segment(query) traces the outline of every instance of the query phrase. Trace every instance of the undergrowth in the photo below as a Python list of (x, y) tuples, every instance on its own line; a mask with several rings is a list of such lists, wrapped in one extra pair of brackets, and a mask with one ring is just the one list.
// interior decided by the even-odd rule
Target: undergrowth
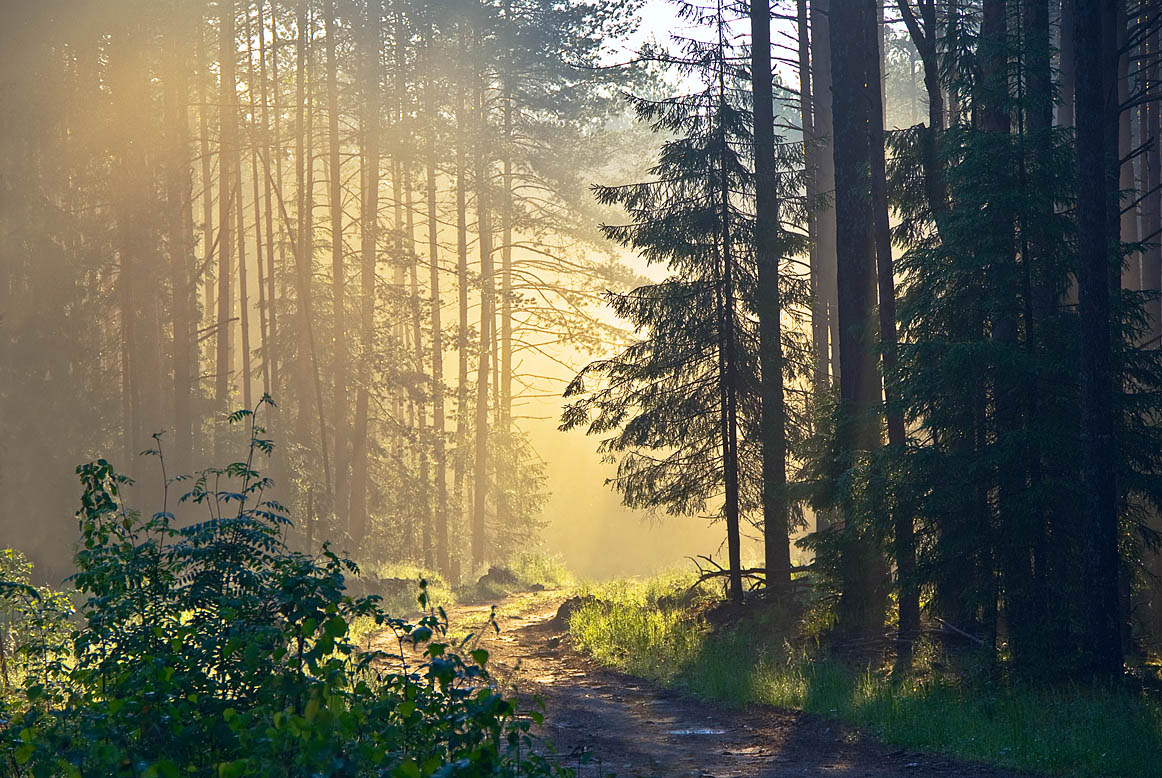
[[(444, 610), (430, 607), (424, 585), (418, 587), (422, 615), (411, 621), (386, 614), (375, 597), (351, 596), (344, 585), (357, 566), (324, 546), (318, 556), (292, 552), (281, 541), (289, 521), (282, 506), (265, 495), (273, 484), (254, 468), (255, 455), (271, 451), (249, 410), (231, 417), (251, 424), (251, 446), (245, 460), (189, 478), (167, 478), (161, 510), (148, 516), (133, 510), (124, 500), (130, 482), (103, 459), (78, 468), (83, 490), (73, 585), (79, 606), (73, 615), (65, 599), (29, 586), (26, 565), (11, 553), (0, 571), (0, 651), (6, 695), (0, 696), (0, 775), (16, 777), (109, 776), (129, 778), (334, 776), (566, 778), (572, 772), (554, 767), (530, 732), (540, 713), (522, 713), (496, 688), (487, 670), (488, 653), (472, 639), (451, 640)], [(182, 483), (180, 501), (203, 505), (210, 518), (178, 527), (168, 506), (171, 494)], [(383, 646), (367, 646), (372, 631), (387, 639)]]
[(715, 591), (699, 588), (685, 596), (694, 576), (673, 573), (647, 580), (611, 582), (588, 590), (594, 596), (573, 615), (569, 631), (577, 645), (605, 665), (707, 698), (737, 705), (760, 703), (835, 717), (855, 725), (892, 744), (1046, 774), (1132, 778), (1154, 778), (1162, 761), (1162, 703), (1156, 693), (1137, 687), (1060, 685), (1049, 689), (998, 683), (993, 673), (956, 671), (946, 655), (927, 642), (918, 647), (915, 669), (902, 677), (877, 663), (847, 663), (831, 657), (800, 629), (791, 637), (777, 627), (752, 618), (714, 630), (707, 615), (721, 599)]
[(402, 562), (385, 562), (375, 567), (371, 575), (360, 575), (360, 584), (368, 593), (380, 597), (383, 610), (394, 615), (409, 616), (419, 612), (416, 594), (418, 581), (426, 580), (430, 606), (448, 608), (458, 604), (495, 603), (513, 594), (568, 588), (574, 584), (572, 578), (560, 557), (541, 553), (525, 552), (489, 567), (478, 576), (455, 586), (449, 583), (440, 573), (417, 564)]

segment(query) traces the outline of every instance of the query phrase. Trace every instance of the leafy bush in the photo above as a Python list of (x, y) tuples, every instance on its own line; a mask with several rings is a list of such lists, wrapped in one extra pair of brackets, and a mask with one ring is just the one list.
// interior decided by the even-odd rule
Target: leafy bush
[[(344, 593), (344, 576), (357, 572), (354, 564), (325, 547), (317, 558), (289, 551), (280, 539), (288, 521), (281, 506), (263, 496), (272, 483), (253, 468), (254, 456), (272, 449), (248, 410), (232, 417), (252, 424), (248, 460), (201, 473), (180, 500), (205, 506), (210, 518), (179, 529), (167, 507), (169, 488), (183, 479), (168, 481), (162, 511), (146, 518), (126, 507), (122, 492), (130, 482), (103, 459), (77, 469), (84, 488), (74, 584), (84, 599), (80, 625), (69, 633), (65, 651), (46, 646), (41, 658), (46, 672), (29, 680), (10, 720), (0, 724), (7, 773), (24, 776), (394, 776), (542, 776), (559, 772), (536, 752), (529, 731), (538, 714), (523, 715), (489, 683), (487, 652), (470, 642), (450, 645), (443, 610), (430, 610), (414, 623), (386, 615), (375, 597), (354, 598)], [(362, 650), (351, 626), (369, 622), (394, 636), (394, 652)]]
[(18, 682), (22, 682), (29, 676), (43, 679), (48, 668), (47, 663), (64, 647), (69, 633), (67, 620), (73, 609), (67, 595), (46, 587), (35, 587), (31, 585), (32, 564), (18, 550), (9, 548), (0, 550), (0, 699), (5, 698), (12, 693)]

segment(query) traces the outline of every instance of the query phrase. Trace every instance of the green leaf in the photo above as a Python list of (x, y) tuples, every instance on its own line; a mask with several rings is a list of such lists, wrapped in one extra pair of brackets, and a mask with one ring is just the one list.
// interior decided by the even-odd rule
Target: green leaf
[(396, 778), (421, 778), (422, 774), (418, 765), (412, 760), (408, 760), (403, 762), (393, 770), (392, 775)]
[(333, 638), (338, 638), (344, 636), (348, 630), (348, 626), (346, 621), (342, 616), (336, 615), (327, 620), (325, 627), (327, 634)]

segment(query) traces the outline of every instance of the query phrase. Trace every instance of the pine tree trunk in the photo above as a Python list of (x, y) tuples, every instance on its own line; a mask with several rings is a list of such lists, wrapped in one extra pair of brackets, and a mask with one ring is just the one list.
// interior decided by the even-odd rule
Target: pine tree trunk
[(327, 71), (328, 130), (330, 169), (330, 197), (332, 298), (333, 318), (332, 360), (334, 445), (335, 457), (335, 508), (341, 523), (347, 524), (344, 514), (348, 504), (348, 389), (347, 385), (348, 355), (345, 315), (345, 265), (343, 233), (342, 185), (342, 172), (339, 131), (336, 39), (337, 25), (334, 0), (327, 0), (325, 8), (325, 23)]
[[(513, 330), (512, 289), (512, 252), (514, 211), (513, 196), (512, 148), (513, 138), (513, 94), (506, 72), (503, 99), (502, 187), (501, 218), (501, 272), (500, 319), (497, 367), (499, 379), (496, 394), (498, 409), (497, 418), (500, 443), (496, 448), (496, 500), (497, 526), (504, 527), (510, 524), (510, 508), (506, 495), (505, 480), (515, 477), (514, 462), (508, 461), (512, 451), (509, 438), (511, 421), (512, 391), (512, 334)], [(506, 0), (506, 9), (511, 9), (511, 3)]]
[[(406, 144), (406, 140), (397, 143), (391, 158), (391, 179), (392, 183), (394, 255), (392, 284), (394, 297), (406, 306), (406, 271), (410, 260), (405, 243), (403, 199), (403, 155)], [(393, 110), (395, 122), (402, 127), (406, 115), (407, 79), (406, 34), (404, 30), (402, 3), (393, 2), (394, 45), (393, 52), (394, 77)], [(411, 427), (414, 422), (414, 404), (402, 386), (395, 389), (392, 398), (392, 415), (403, 428), (405, 406), (410, 418), (406, 426)], [(407, 316), (395, 316), (391, 336), (401, 356), (407, 352)], [(413, 559), (417, 548), (416, 523), (409, 520), (404, 529), (404, 544)], [(407, 455), (405, 435), (397, 434), (393, 444), (395, 456), (402, 466)]]
[[(1143, 209), (1143, 240), (1147, 245), (1142, 257), (1143, 289), (1158, 294), (1162, 287), (1162, 195), (1159, 190), (1162, 185), (1162, 121), (1162, 103), (1152, 102), (1141, 106), (1146, 116), (1146, 128), (1142, 139), (1151, 142), (1145, 157), (1145, 177)], [(1147, 552), (1147, 568), (1154, 577), (1150, 590), (1150, 633), (1155, 645), (1162, 641), (1162, 550), (1152, 549)], [(1148, 327), (1147, 346), (1155, 349), (1162, 348), (1162, 304), (1157, 298), (1147, 303)], [(1159, 63), (1160, 35), (1157, 28), (1149, 38), (1147, 50), (1148, 69), (1147, 74), (1149, 89), (1157, 93), (1162, 67)], [(1162, 529), (1162, 518), (1153, 512), (1151, 524), (1156, 531)]]
[[(872, 63), (878, 54), (875, 44), (875, 0), (854, 0), (831, 5), (830, 23), (833, 102), (838, 309), (840, 369), (840, 396), (838, 445), (841, 467), (851, 467), (858, 457), (877, 448), (880, 442), (876, 411), (880, 398), (880, 380), (876, 366), (872, 316), (876, 294), (875, 251), (871, 202), (869, 116), (873, 101), (867, 90), (878, 89), (878, 84), (868, 84)], [(883, 583), (883, 564), (871, 545), (850, 521), (845, 529), (841, 563), (842, 588), (837, 614), (837, 627), (843, 634), (862, 635), (879, 632), (886, 604)]]
[[(271, 0), (271, 105), (273, 114), (273, 136), (270, 144), (275, 160), (275, 173), (273, 187), (281, 199), (283, 190), (281, 114), (281, 83), (279, 78), (278, 55), (280, 43), (277, 24), (277, 6), (275, 0)], [(273, 351), (271, 359), (271, 378), (272, 396), (280, 398), (282, 386), (280, 368), (283, 344), (281, 344), (277, 322), (276, 265), (275, 267), (273, 225), (268, 222), (268, 251), (267, 266), (268, 298), (270, 302), (269, 333)], [(285, 239), (280, 228), (280, 239), (278, 243), (279, 266), (282, 270), (281, 278), (286, 279)], [(269, 201), (272, 187), (269, 174), (266, 178), (267, 185), (266, 189), (268, 218), (272, 220), (272, 205)], [(282, 287), (285, 291), (285, 280)]]
[(241, 341), (239, 360), (239, 370), (242, 380), (242, 397), (243, 407), (253, 409), (251, 352), (248, 286), (248, 277), (245, 246), (246, 236), (245, 213), (243, 193), (241, 141), (234, 148), (234, 158), (231, 166), (235, 177), (234, 182), (237, 248), (238, 258), (238, 283)]
[[(833, 117), (833, 102), (832, 45), (830, 0), (811, 0), (811, 33), (814, 121), (813, 126), (818, 145), (817, 191), (821, 194), (835, 193), (836, 173), (834, 158), (835, 131)], [(837, 234), (836, 211), (833, 200), (817, 210), (816, 217), (816, 249), (819, 259), (819, 287), (825, 308), (830, 351), (821, 355), (825, 365), (830, 363), (831, 381), (838, 383), (841, 377), (839, 347), (839, 326), (837, 312)]]
[(1083, 522), (1078, 534), (1081, 541), (1084, 579), (1083, 630), (1084, 671), (1097, 675), (1116, 676), (1122, 673), (1122, 650), (1120, 629), (1117, 493), (1112, 453), (1115, 444), (1113, 400), (1114, 388), (1110, 291), (1112, 226), (1108, 216), (1117, 183), (1117, 151), (1110, 142), (1107, 126), (1115, 121), (1116, 38), (1106, 5), (1098, 0), (1075, 0), (1076, 108), (1077, 148), (1076, 155), (1078, 275), (1080, 354), (1082, 489), (1084, 495)]
[[(905, 456), (906, 434), (903, 410), (898, 404), (897, 381), (897, 343), (895, 281), (887, 193), (884, 135), (883, 54), (883, 27), (877, 27), (876, 44), (877, 56), (871, 60), (868, 77), (869, 93), (872, 103), (869, 119), (870, 140), (871, 186), (879, 305), (878, 309), (884, 401), (889, 445), (897, 458)], [(918, 634), (920, 626), (919, 587), (915, 570), (916, 566), (913, 506), (898, 497), (893, 505), (894, 551), (898, 582), (897, 666), (910, 667), (912, 658), (912, 642)]]
[[(997, 192), (1010, 191), (1017, 183), (1009, 174), (1010, 160), (1005, 155), (1012, 146), (1009, 140), (1011, 129), (1009, 90), (1007, 8), (1006, 0), (983, 0), (979, 48), (980, 76), (974, 92), (974, 115), (981, 117), (980, 126), (991, 153), (997, 160), (990, 169)], [(997, 486), (996, 511), (1000, 526), (1008, 528), (1011, 534), (1009, 541), (1000, 545), (1006, 613), (1014, 633), (1013, 645), (1018, 652), (1023, 651), (1026, 630), (1037, 616), (1029, 611), (1031, 574), (1029, 550), (1029, 513), (1016, 507), (1025, 483), (1024, 464), (1014, 457), (1000, 463), (995, 474)], [(989, 283), (997, 298), (989, 336), (998, 354), (1017, 352), (1020, 304), (1016, 297), (1015, 214), (999, 196), (988, 206), (988, 232), (977, 241), (990, 273)], [(1008, 440), (1020, 435), (1022, 424), (1022, 388), (1010, 371), (996, 370), (993, 383), (993, 427), (999, 439)]]
[(810, 286), (812, 311), (811, 322), (813, 366), (812, 377), (813, 389), (817, 394), (829, 388), (827, 355), (828, 346), (827, 306), (823, 294), (820, 246), (820, 228), (816, 205), (819, 196), (818, 177), (821, 162), (815, 125), (816, 99), (812, 70), (813, 64), (811, 53), (812, 44), (809, 23), (808, 0), (797, 0), (797, 23), (800, 88), (800, 116), (803, 133), (805, 169), (805, 190), (808, 206), (806, 217), (807, 236), (809, 241)]
[(361, 156), (363, 166), (361, 194), (360, 328), (360, 355), (357, 381), (358, 385), (352, 441), (352, 473), (347, 531), (357, 544), (365, 536), (367, 525), (369, 390), (374, 341), (375, 278), (378, 228), (379, 153), (379, 92), (371, 85), (376, 84), (380, 44), (380, 16), (382, 9), (377, 2), (369, 3), (365, 24), (363, 45), (364, 81), (367, 91), (363, 100), (361, 137), (363, 141)]
[[(949, 57), (952, 50), (959, 45), (963, 45), (961, 26), (961, 0), (946, 0), (943, 20), (945, 33), (946, 44), (943, 48), (945, 56)], [(945, 126), (957, 126), (963, 121), (960, 97), (957, 87), (951, 86), (944, 92), (947, 109), (947, 122)], [(957, 61), (954, 66), (959, 71), (963, 71), (963, 65)], [(957, 71), (952, 78), (959, 79), (961, 74)]]
[[(752, 34), (751, 77), (754, 100), (754, 142), (756, 193), (756, 256), (758, 267), (757, 309), (760, 341), (762, 478), (766, 588), (784, 596), (790, 585), (789, 511), (786, 488), (786, 427), (784, 399), (780, 277), (779, 203), (777, 199), (773, 95), (771, 66), (770, 13), (768, 0), (750, 0), (749, 11)], [(801, 35), (804, 27), (805, 3), (800, 2)], [(801, 52), (806, 52), (805, 42), (801, 42)], [(809, 81), (804, 86), (804, 92), (809, 92)], [(803, 113), (810, 118), (809, 106)]]
[(488, 128), (486, 91), (482, 86), (477, 95), (477, 112), (479, 124), (477, 139), (480, 145), (476, 152), (476, 176), (478, 237), (481, 271), (481, 285), (480, 345), (478, 360), (475, 418), (475, 450), (471, 539), (472, 559), (474, 570), (482, 565), (487, 556), (485, 514), (488, 489), (489, 415), (489, 366), (494, 318), (494, 283), (490, 185), (491, 165), (486, 153)]
[(435, 557), (436, 567), (445, 577), (449, 576), (449, 550), (447, 472), (445, 429), (445, 401), (441, 307), (436, 176), (437, 141), (436, 136), (436, 109), (433, 84), (429, 79), (425, 84), (426, 109), (428, 125), (426, 172), (426, 197), (428, 233), (429, 283), (430, 284), (432, 357), (431, 368), (431, 392), (433, 408), (433, 434), (436, 502), (434, 508)]
[[(208, 75), (209, 65), (205, 48), (205, 24), (200, 22), (197, 55), (199, 74), (198, 85), (201, 108), (198, 112), (199, 119), (201, 208), (202, 212), (202, 254), (199, 278), (203, 284), (204, 296), (202, 314), (210, 328), (216, 310), (215, 285), (213, 262), (216, 251), (213, 229), (213, 182), (210, 137), (210, 113), (213, 102), (213, 89)], [(202, 418), (200, 412), (194, 420), (196, 438), (202, 427)], [(198, 348), (197, 372), (201, 372), (202, 360), (201, 349)], [(214, 360), (208, 353), (206, 359), (207, 364), (213, 364)], [(199, 387), (196, 392), (200, 398), (202, 393)]]
[[(415, 419), (416, 439), (414, 453), (418, 461), (419, 496), (417, 510), (420, 515), (421, 527), (421, 544), (424, 563), (429, 570), (435, 566), (433, 539), (432, 505), (430, 489), (430, 444), (427, 431), (427, 404), (423, 398), (423, 392), (418, 392), (418, 398), (415, 402)], [(406, 250), (408, 258), (409, 293), (414, 369), (416, 376), (426, 375), (423, 333), (422, 301), (418, 277), (419, 256), (416, 250), (414, 217), (413, 184), (409, 168), (405, 168), (404, 181), (406, 224)]]
[(219, 417), (215, 421), (215, 458), (220, 461), (225, 454), (225, 431), (222, 415), (228, 411), (232, 354), (232, 316), (233, 300), (231, 287), (232, 271), (233, 216), (232, 205), (235, 200), (235, 177), (232, 166), (237, 156), (237, 105), (235, 71), (235, 17), (233, 0), (222, 0), (219, 4), (219, 54), (220, 74), (219, 97), (220, 129), (219, 160), (219, 212), (216, 345), (215, 380), (215, 410)]
[[(259, 145), (266, 140), (267, 130), (265, 123), (259, 130), (258, 99), (255, 88), (260, 78), (255, 69), (253, 54), (253, 37), (249, 14), (247, 14), (245, 31), (247, 44), (247, 71), (249, 104), (251, 128), (251, 167), (255, 238), (255, 259), (258, 285), (259, 345), (263, 395), (270, 395), (270, 377), (266, 287), (263, 242), (262, 202), (259, 171)], [(258, 16), (256, 26), (259, 40), (264, 39), (264, 29), (262, 21), (262, 0), (255, 5)]]
[(1077, 75), (1076, 34), (1076, 23), (1075, 0), (1061, 0), (1061, 38), (1059, 60), (1060, 58), (1060, 83), (1059, 87), (1060, 99), (1058, 109), (1058, 124), (1063, 127), (1073, 127), (1075, 114), (1075, 96)]
[[(1143, 213), (1143, 240), (1147, 245), (1143, 258), (1143, 289), (1154, 291), (1162, 289), (1162, 181), (1162, 104), (1155, 100), (1143, 106), (1148, 112), (1144, 140), (1150, 143), (1146, 155), (1146, 184), (1144, 188)], [(1149, 89), (1155, 93), (1159, 92), (1162, 73), (1160, 41), (1162, 37), (1156, 28), (1150, 37), (1148, 47), (1148, 77)], [(1162, 304), (1158, 299), (1148, 303), (1149, 321), (1149, 341), (1154, 348), (1159, 348), (1159, 339), (1162, 335)]]
[(298, 188), (298, 232), (294, 247), (299, 325), (301, 376), (299, 390), (299, 439), (306, 442), (310, 437), (312, 399), (319, 432), (319, 450), (323, 467), (325, 495), (332, 485), (325, 409), (314, 330), (313, 307), (311, 302), (314, 247), (314, 156), (313, 152), (314, 102), (312, 91), (306, 87), (310, 59), (308, 50), (311, 36), (309, 5), (305, 0), (301, 0), (298, 15), (296, 91), (297, 95), (296, 159)]
[[(1028, 165), (1023, 157), (1021, 163), (1021, 189), (1049, 180), (1053, 163), (1053, 143), (1052, 130), (1054, 101), (1051, 58), (1052, 44), (1048, 0), (1024, 0), (1022, 10), (1025, 44), (1026, 95), (1024, 116), (1032, 152)], [(1047, 275), (1050, 241), (1043, 231), (1052, 221), (1051, 206), (1037, 202), (1026, 224), (1021, 224), (1026, 328), (1025, 350), (1033, 361), (1044, 346), (1042, 331), (1046, 321), (1054, 315), (1055, 295)], [(1049, 577), (1049, 537), (1056, 534), (1056, 528), (1050, 529), (1051, 512), (1038, 507), (1030, 511), (1033, 572), (1031, 586), (1031, 612), (1036, 615), (1035, 629), (1040, 631), (1039, 640), (1053, 633), (1047, 612), (1051, 596)], [(1024, 391), (1027, 428), (1039, 422), (1043, 378), (1032, 366), (1030, 383)], [(1028, 450), (1025, 457), (1029, 470), (1029, 486), (1035, 493), (1043, 479), (1043, 468), (1040, 454), (1027, 442)]]
[[(1119, 112), (1118, 123), (1119, 190), (1125, 194), (1120, 203), (1119, 235), (1122, 243), (1136, 244), (1139, 238), (1136, 208), (1129, 205), (1136, 199), (1134, 165), (1131, 155), (1134, 149), (1132, 121), (1133, 111), (1127, 108)], [(1130, 53), (1126, 51), (1128, 32), (1126, 21), (1122, 20), (1117, 25), (1119, 55), (1117, 70), (1117, 96), (1119, 106), (1128, 104), (1130, 96)], [(1134, 291), (1142, 290), (1141, 253), (1131, 250), (1123, 260), (1122, 275), (1122, 287)]]
[(737, 398), (741, 390), (738, 366), (733, 238), (730, 204), (730, 154), (726, 124), (727, 100), (725, 73), (727, 66), (725, 51), (725, 25), (722, 0), (717, 5), (717, 90), (714, 120), (717, 134), (717, 180), (711, 184), (719, 210), (720, 233), (718, 251), (720, 262), (720, 285), (718, 295), (718, 328), (719, 336), (721, 417), (723, 461), (724, 497), (723, 510), (727, 532), (729, 586), (728, 595), (733, 604), (741, 604), (743, 597), (741, 562)]
[[(196, 360), (194, 347), (196, 299), (194, 241), (191, 217), (192, 200), (189, 149), (188, 85), (186, 78), (188, 59), (183, 49), (184, 39), (176, 33), (170, 40), (173, 68), (167, 73), (166, 98), (167, 125), (170, 133), (168, 158), (167, 201), (172, 300), (171, 304), (174, 439), (173, 460), (176, 473), (187, 473), (192, 465), (192, 400)], [(191, 32), (188, 16), (182, 15), (181, 32)]]
[[(467, 125), (463, 71), (461, 67), (457, 84), (455, 113), (456, 117), (456, 210), (457, 232), (457, 279), (459, 322), (457, 333), (458, 374), (457, 399), (456, 452), (454, 464), (454, 498), (461, 519), (466, 511), (466, 503), (464, 486), (468, 460), (468, 404), (469, 400), (468, 353), (469, 312), (468, 299), (467, 188)], [(460, 62), (465, 61), (465, 39), (462, 33), (460, 39)], [(459, 561), (459, 556), (453, 564), (453, 579), (458, 581)]]

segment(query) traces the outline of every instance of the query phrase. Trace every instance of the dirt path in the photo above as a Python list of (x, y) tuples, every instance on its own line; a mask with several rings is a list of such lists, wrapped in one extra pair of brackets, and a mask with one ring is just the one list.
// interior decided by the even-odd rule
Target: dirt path
[[(491, 652), (490, 667), (503, 684), (523, 696), (544, 699), (546, 718), (541, 734), (554, 743), (562, 763), (577, 766), (579, 754), (589, 753), (588, 762), (581, 766), (580, 775), (589, 778), (615, 773), (620, 778), (811, 778), (964, 777), (1019, 778), (1017, 773), (970, 763), (919, 754), (884, 745), (841, 724), (812, 715), (757, 706), (741, 710), (700, 702), (598, 666), (573, 648), (553, 620), (564, 594), (546, 592), (510, 599), (498, 608), (499, 635), (489, 630), (480, 643)], [(463, 632), (486, 624), (489, 606), (459, 606), (449, 612), (453, 630)]]

